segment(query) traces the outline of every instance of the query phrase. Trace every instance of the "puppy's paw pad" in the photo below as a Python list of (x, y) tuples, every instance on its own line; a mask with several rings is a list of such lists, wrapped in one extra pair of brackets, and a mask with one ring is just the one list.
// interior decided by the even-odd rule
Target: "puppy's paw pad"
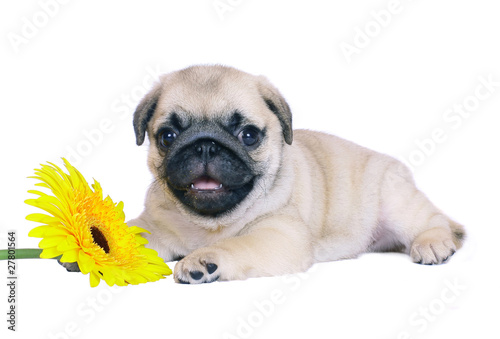
[(179, 283), (190, 284), (210, 283), (218, 280), (220, 276), (217, 271), (219, 267), (215, 262), (215, 254), (198, 250), (187, 256), (176, 264), (174, 272), (174, 280)]
[(190, 274), (190, 275), (192, 279), (197, 280), (199, 280), (203, 278), (204, 274), (203, 272), (199, 271), (193, 271), (188, 273)]
[(208, 273), (211, 274), (215, 272), (218, 268), (218, 266), (216, 264), (212, 263), (208, 263), (206, 266)]

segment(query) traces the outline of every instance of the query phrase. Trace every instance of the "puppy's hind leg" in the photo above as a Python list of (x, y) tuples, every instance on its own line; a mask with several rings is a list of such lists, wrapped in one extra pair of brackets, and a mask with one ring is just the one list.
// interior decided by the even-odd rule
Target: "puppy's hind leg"
[(408, 169), (401, 164), (397, 164), (388, 177), (384, 184), (382, 210), (385, 217), (385, 222), (405, 247), (407, 252), (415, 263), (431, 265), (444, 263), (462, 246), (465, 236), (465, 232), (463, 226), (455, 222), (445, 215), (420, 191), (416, 187)]

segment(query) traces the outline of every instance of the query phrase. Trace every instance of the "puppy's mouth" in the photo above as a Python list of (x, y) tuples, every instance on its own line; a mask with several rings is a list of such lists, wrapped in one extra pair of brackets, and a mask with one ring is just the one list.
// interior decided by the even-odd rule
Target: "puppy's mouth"
[(215, 192), (220, 191), (225, 189), (224, 185), (220, 182), (215, 179), (212, 178), (207, 176), (202, 176), (202, 177), (195, 179), (191, 184), (189, 188), (190, 190), (198, 192)]
[(190, 184), (176, 188), (167, 181), (168, 184), (175, 196), (188, 207), (197, 213), (202, 215), (216, 217), (232, 209), (247, 196), (253, 188), (255, 179), (254, 177), (249, 178), (239, 183), (229, 183), (225, 184), (211, 176), (203, 175), (193, 180)]

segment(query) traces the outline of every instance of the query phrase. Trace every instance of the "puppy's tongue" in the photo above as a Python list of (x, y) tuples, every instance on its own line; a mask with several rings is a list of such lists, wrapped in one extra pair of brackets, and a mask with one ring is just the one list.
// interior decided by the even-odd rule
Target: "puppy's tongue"
[(199, 190), (214, 190), (222, 188), (222, 184), (219, 182), (211, 178), (207, 177), (201, 177), (197, 179), (191, 184), (191, 188)]

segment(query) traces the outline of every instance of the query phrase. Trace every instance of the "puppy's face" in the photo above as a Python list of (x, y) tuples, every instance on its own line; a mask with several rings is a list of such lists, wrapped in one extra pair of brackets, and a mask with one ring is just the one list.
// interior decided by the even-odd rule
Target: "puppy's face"
[(214, 217), (231, 213), (243, 202), (259, 195), (273, 179), (279, 168), (282, 148), (285, 142), (292, 143), (291, 116), (288, 106), (279, 93), (263, 77), (256, 77), (227, 67), (217, 66), (196, 66), (163, 76), (160, 83), (140, 102), (134, 117), (134, 124), (138, 145), (142, 144), (147, 130), (150, 145), (148, 163), (150, 169), (157, 179), (163, 183), (167, 194), (186, 210), (198, 216)]
[[(260, 147), (263, 140), (266, 136), (265, 128), (257, 127), (255, 123), (245, 120), (239, 112), (234, 112), (227, 117), (209, 120), (186, 112), (180, 112), (178, 108), (175, 113), (168, 114), (165, 121), (158, 126), (153, 133), (156, 150), (161, 159), (161, 165), (155, 168), (157, 176), (161, 177), (178, 200), (197, 213), (204, 215), (216, 215), (232, 209), (250, 193), (254, 186), (257, 175), (262, 175), (258, 162), (251, 157), (251, 151)], [(152, 160), (157, 160), (157, 154)]]

